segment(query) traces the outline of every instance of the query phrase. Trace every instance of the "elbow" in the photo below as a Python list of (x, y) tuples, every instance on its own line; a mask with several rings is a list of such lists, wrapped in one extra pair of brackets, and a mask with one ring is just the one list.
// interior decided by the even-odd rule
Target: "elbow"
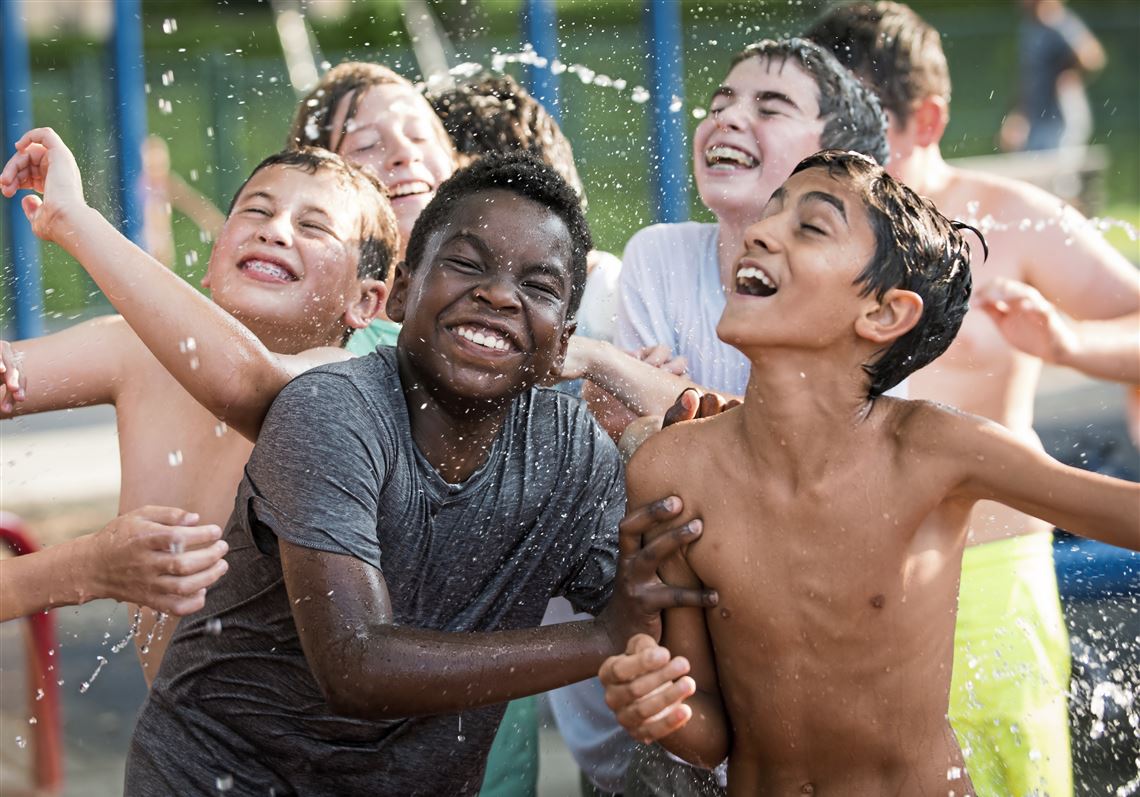
[(367, 680), (355, 677), (342, 671), (333, 673), (324, 677), (317, 675), (318, 685), (332, 714), (342, 718), (374, 721), (406, 718), (410, 714), (394, 695), (388, 694), (382, 689), (377, 689), (377, 679), (371, 678)]

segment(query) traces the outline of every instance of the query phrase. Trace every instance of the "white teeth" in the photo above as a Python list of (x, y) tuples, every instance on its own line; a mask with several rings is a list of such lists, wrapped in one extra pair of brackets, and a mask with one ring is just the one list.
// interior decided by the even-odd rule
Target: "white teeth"
[(706, 164), (710, 166), (725, 165), (724, 160), (747, 168), (751, 168), (757, 165), (756, 159), (741, 150), (729, 146), (717, 145), (708, 148), (705, 152)]
[(776, 286), (768, 276), (762, 270), (752, 267), (744, 267), (737, 271), (736, 276), (738, 282), (745, 279), (755, 279), (759, 281), (767, 287), (774, 290)]
[(488, 330), (478, 331), (470, 327), (463, 326), (456, 329), (458, 335), (478, 345), (498, 351), (505, 351), (509, 349), (510, 345), (507, 340)]
[(254, 271), (285, 280), (293, 280), (293, 276), (288, 270), (277, 264), (259, 260), (247, 260), (242, 265), (246, 270)]
[(427, 183), (423, 181), (409, 181), (391, 187), (387, 190), (390, 198), (398, 198), (411, 195), (426, 193), (431, 192), (431, 186)]

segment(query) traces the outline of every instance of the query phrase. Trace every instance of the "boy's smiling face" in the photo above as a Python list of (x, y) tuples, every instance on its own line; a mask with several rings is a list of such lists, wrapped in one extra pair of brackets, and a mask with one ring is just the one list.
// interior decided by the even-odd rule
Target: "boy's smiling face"
[(456, 201), (448, 219), (428, 237), (421, 262), (411, 271), (405, 263), (399, 266), (387, 309), (391, 319), (404, 322), (399, 346), (420, 377), (433, 384), (436, 392), (468, 399), (496, 401), (513, 398), (545, 377), (563, 359), (574, 326), (566, 321), (572, 287), (571, 236), (563, 220), (545, 206), (505, 189), (477, 191)]
[(874, 297), (861, 296), (856, 280), (875, 254), (876, 240), (861, 192), (851, 180), (833, 178), (824, 168), (812, 168), (793, 175), (772, 197), (759, 220), (745, 232), (745, 252), (736, 265), (735, 291), (730, 295), (717, 329), (719, 338), (741, 349), (757, 344), (770, 345), (828, 346), (842, 336), (850, 335), (853, 321)]
[(332, 117), (332, 129), (346, 132), (333, 140), (333, 149), (344, 158), (372, 171), (386, 188), (399, 225), (401, 240), (406, 241), (419, 214), (430, 201), (440, 183), (450, 176), (455, 168), (452, 151), (429, 103), (410, 86), (399, 84), (379, 84), (365, 90), (351, 119), (345, 120), (352, 96), (348, 96), (341, 100)]
[(694, 136), (694, 173), (702, 201), (719, 216), (756, 219), (769, 197), (791, 173), (799, 161), (820, 149), (820, 137), (825, 125), (819, 113), (819, 90), (815, 81), (796, 61), (756, 56), (745, 59), (732, 69), (710, 103), (708, 117), (699, 124)]
[(346, 314), (360, 299), (364, 282), (357, 275), (362, 220), (357, 213), (344, 211), (360, 205), (346, 180), (325, 168), (311, 174), (291, 166), (273, 165), (260, 170), (244, 186), (213, 248), (203, 285), (209, 288), (217, 303), (259, 334), (269, 328), (305, 344), (300, 348), (338, 342), (346, 324)]

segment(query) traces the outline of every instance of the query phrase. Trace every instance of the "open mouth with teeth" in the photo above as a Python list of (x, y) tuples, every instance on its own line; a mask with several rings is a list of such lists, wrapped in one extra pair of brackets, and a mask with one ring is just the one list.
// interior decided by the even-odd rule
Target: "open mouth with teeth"
[(298, 277), (284, 265), (275, 261), (252, 257), (241, 261), (238, 265), (239, 269), (248, 276), (259, 281), (284, 283), (297, 281)]
[(426, 182), (417, 180), (413, 180), (392, 185), (387, 188), (388, 195), (391, 200), (395, 200), (413, 196), (431, 193), (433, 189), (431, 185)]
[(759, 165), (759, 161), (748, 153), (735, 147), (724, 145), (715, 145), (706, 149), (704, 153), (706, 164), (710, 169), (721, 170), (752, 169)]
[(504, 353), (511, 353), (517, 350), (515, 345), (503, 334), (485, 327), (470, 325), (460, 325), (452, 330), (456, 336), (476, 346), (489, 352)]
[(762, 270), (755, 267), (747, 266), (736, 270), (736, 293), (750, 296), (767, 297), (774, 295), (778, 290), (774, 281)]

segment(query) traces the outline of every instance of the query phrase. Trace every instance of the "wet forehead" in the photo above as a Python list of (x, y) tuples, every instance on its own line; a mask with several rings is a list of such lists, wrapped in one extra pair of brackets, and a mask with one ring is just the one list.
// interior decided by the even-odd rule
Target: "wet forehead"
[(862, 228), (871, 233), (870, 218), (866, 206), (865, 177), (849, 177), (839, 173), (832, 175), (827, 168), (815, 167), (792, 175), (773, 196), (771, 202), (772, 206), (789, 207), (794, 204), (810, 205), (818, 203), (819, 206), (842, 216), (847, 227), (854, 233)]
[(785, 96), (797, 106), (805, 118), (816, 120), (820, 116), (819, 101), (819, 89), (813, 77), (793, 58), (754, 56), (746, 59), (732, 68), (723, 85), (742, 97), (755, 97), (771, 93)]
[(550, 209), (532, 200), (510, 191), (493, 189), (474, 193), (455, 200), (449, 220), (438, 232), (441, 247), (450, 241), (464, 239), (480, 245), (497, 258), (504, 261), (525, 264), (546, 264), (569, 270), (572, 246), (568, 229), (560, 217)]
[(353, 116), (345, 122), (344, 118), (352, 98), (348, 97), (342, 100), (333, 121), (334, 130), (343, 124), (347, 134), (359, 129), (368, 127), (401, 125), (411, 121), (421, 120), (427, 124), (431, 123), (434, 113), (427, 101), (412, 87), (400, 84), (379, 84), (367, 88), (360, 98)]

